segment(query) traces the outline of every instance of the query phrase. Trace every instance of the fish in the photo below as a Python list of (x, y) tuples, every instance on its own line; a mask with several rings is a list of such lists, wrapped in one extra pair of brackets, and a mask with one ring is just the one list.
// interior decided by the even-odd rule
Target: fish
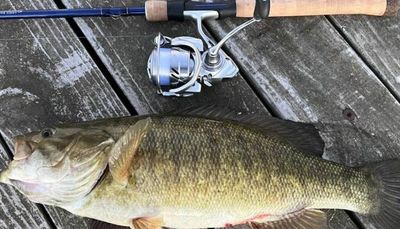
[(201, 108), (175, 114), (159, 114), (118, 118), (61, 125), (15, 137), (15, 155), (7, 168), (0, 173), (0, 182), (11, 185), (33, 202), (60, 207), (76, 215), (90, 218), (117, 225), (139, 229), (178, 228), (198, 228), (229, 227), (246, 224), (255, 228), (275, 229), (280, 228), (328, 228), (327, 218), (323, 209), (344, 209), (368, 216), (371, 221), (380, 228), (396, 228), (400, 223), (400, 160), (393, 159), (360, 167), (349, 167), (322, 159), (324, 143), (315, 125), (293, 122), (260, 115), (241, 115), (212, 108)]

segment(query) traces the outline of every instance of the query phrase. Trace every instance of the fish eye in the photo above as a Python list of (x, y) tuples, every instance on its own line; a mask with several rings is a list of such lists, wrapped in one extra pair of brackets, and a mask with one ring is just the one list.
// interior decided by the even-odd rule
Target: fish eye
[(45, 129), (41, 131), (41, 135), (43, 138), (47, 138), (51, 137), (54, 133), (55, 132), (51, 129), (47, 128), (48, 129)]

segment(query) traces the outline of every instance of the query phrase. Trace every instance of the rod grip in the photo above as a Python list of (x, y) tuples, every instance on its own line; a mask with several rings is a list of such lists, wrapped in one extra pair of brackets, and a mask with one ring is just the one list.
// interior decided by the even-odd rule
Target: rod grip
[(149, 21), (168, 21), (168, 7), (167, 0), (147, 0), (145, 3), (145, 10), (146, 20)]
[[(237, 10), (237, 17), (251, 17), (255, 16), (268, 17), (306, 16), (327, 15), (339, 15), (360, 14), (376, 16), (392, 16), (396, 15), (400, 7), (400, 0), (236, 0)], [(264, 12), (261, 16), (260, 12)], [(265, 12), (268, 12), (266, 16)]]
[(183, 11), (188, 10), (216, 10), (220, 13), (220, 17), (236, 16), (237, 17), (256, 17), (260, 18), (273, 17), (302, 16), (332, 15), (360, 14), (378, 16), (392, 16), (396, 15), (400, 7), (400, 0), (214, 0), (215, 2), (200, 3), (193, 0), (148, 0), (145, 2), (146, 16), (146, 20), (152, 21), (183, 20)]

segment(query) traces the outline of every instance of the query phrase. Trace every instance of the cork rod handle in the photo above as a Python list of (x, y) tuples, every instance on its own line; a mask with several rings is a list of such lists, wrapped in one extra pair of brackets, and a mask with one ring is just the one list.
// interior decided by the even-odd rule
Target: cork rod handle
[[(359, 14), (377, 16), (396, 15), (400, 6), (400, 0), (215, 0), (211, 2), (202, 3), (192, 0), (147, 0), (145, 4), (147, 21), (183, 20), (183, 12), (187, 10), (217, 10), (221, 17), (262, 17), (260, 18), (273, 17), (302, 16), (331, 15)], [(215, 5), (216, 9), (213, 8)]]
[(145, 3), (145, 8), (146, 20), (149, 21), (167, 21), (168, 19), (167, 4), (167, 0), (147, 0)]
[(260, 11), (261, 3), (264, 3), (264, 8), (268, 6), (268, 17), (306, 16), (327, 15), (338, 15), (359, 14), (377, 16), (383, 16), (396, 15), (400, 5), (400, 0), (236, 0), (237, 12), (237, 17), (253, 17), (256, 12)]

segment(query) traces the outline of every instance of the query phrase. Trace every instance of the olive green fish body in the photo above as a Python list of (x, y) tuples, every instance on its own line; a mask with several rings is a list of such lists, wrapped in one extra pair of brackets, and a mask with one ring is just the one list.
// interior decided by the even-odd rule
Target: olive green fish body
[[(371, 208), (372, 199), (376, 197), (374, 190), (370, 186), (370, 175), (366, 172), (356, 169), (349, 168), (301, 153), (296, 147), (273, 135), (269, 135), (257, 129), (234, 122), (217, 121), (200, 118), (176, 117), (150, 117), (151, 125), (135, 154), (132, 165), (129, 169), (129, 184), (123, 188), (109, 177), (90, 195), (85, 207), (89, 209), (94, 202), (102, 202), (104, 211), (109, 211), (106, 215), (113, 215), (109, 221), (119, 224), (121, 214), (126, 216), (125, 222), (129, 224), (129, 219), (153, 216), (164, 218), (165, 226), (182, 228), (205, 227), (221, 227), (227, 224), (236, 224), (260, 215), (264, 216), (265, 220), (290, 213), (306, 208), (339, 208), (362, 212), (368, 212)], [(95, 214), (98, 214), (98, 203), (94, 205)]]
[(344, 209), (370, 215), (369, 221), (381, 228), (396, 228), (400, 221), (400, 160), (387, 161), (361, 168), (351, 168), (315, 157), (314, 146), (308, 148), (306, 136), (315, 141), (312, 135), (306, 135), (311, 126), (269, 118), (262, 119), (263, 123), (233, 121), (210, 117), (150, 115), (65, 125), (38, 133), (33, 133), (17, 137), (15, 143), (15, 156), (8, 169), (0, 173), (0, 182), (12, 185), (34, 202), (62, 207), (75, 214), (119, 225), (135, 227), (136, 229), (168, 227), (177, 228), (200, 228), (221, 227), (252, 222), (268, 222), (268, 229), (276, 228), (274, 224), (286, 228), (326, 228), (326, 218), (323, 212), (314, 209)]

